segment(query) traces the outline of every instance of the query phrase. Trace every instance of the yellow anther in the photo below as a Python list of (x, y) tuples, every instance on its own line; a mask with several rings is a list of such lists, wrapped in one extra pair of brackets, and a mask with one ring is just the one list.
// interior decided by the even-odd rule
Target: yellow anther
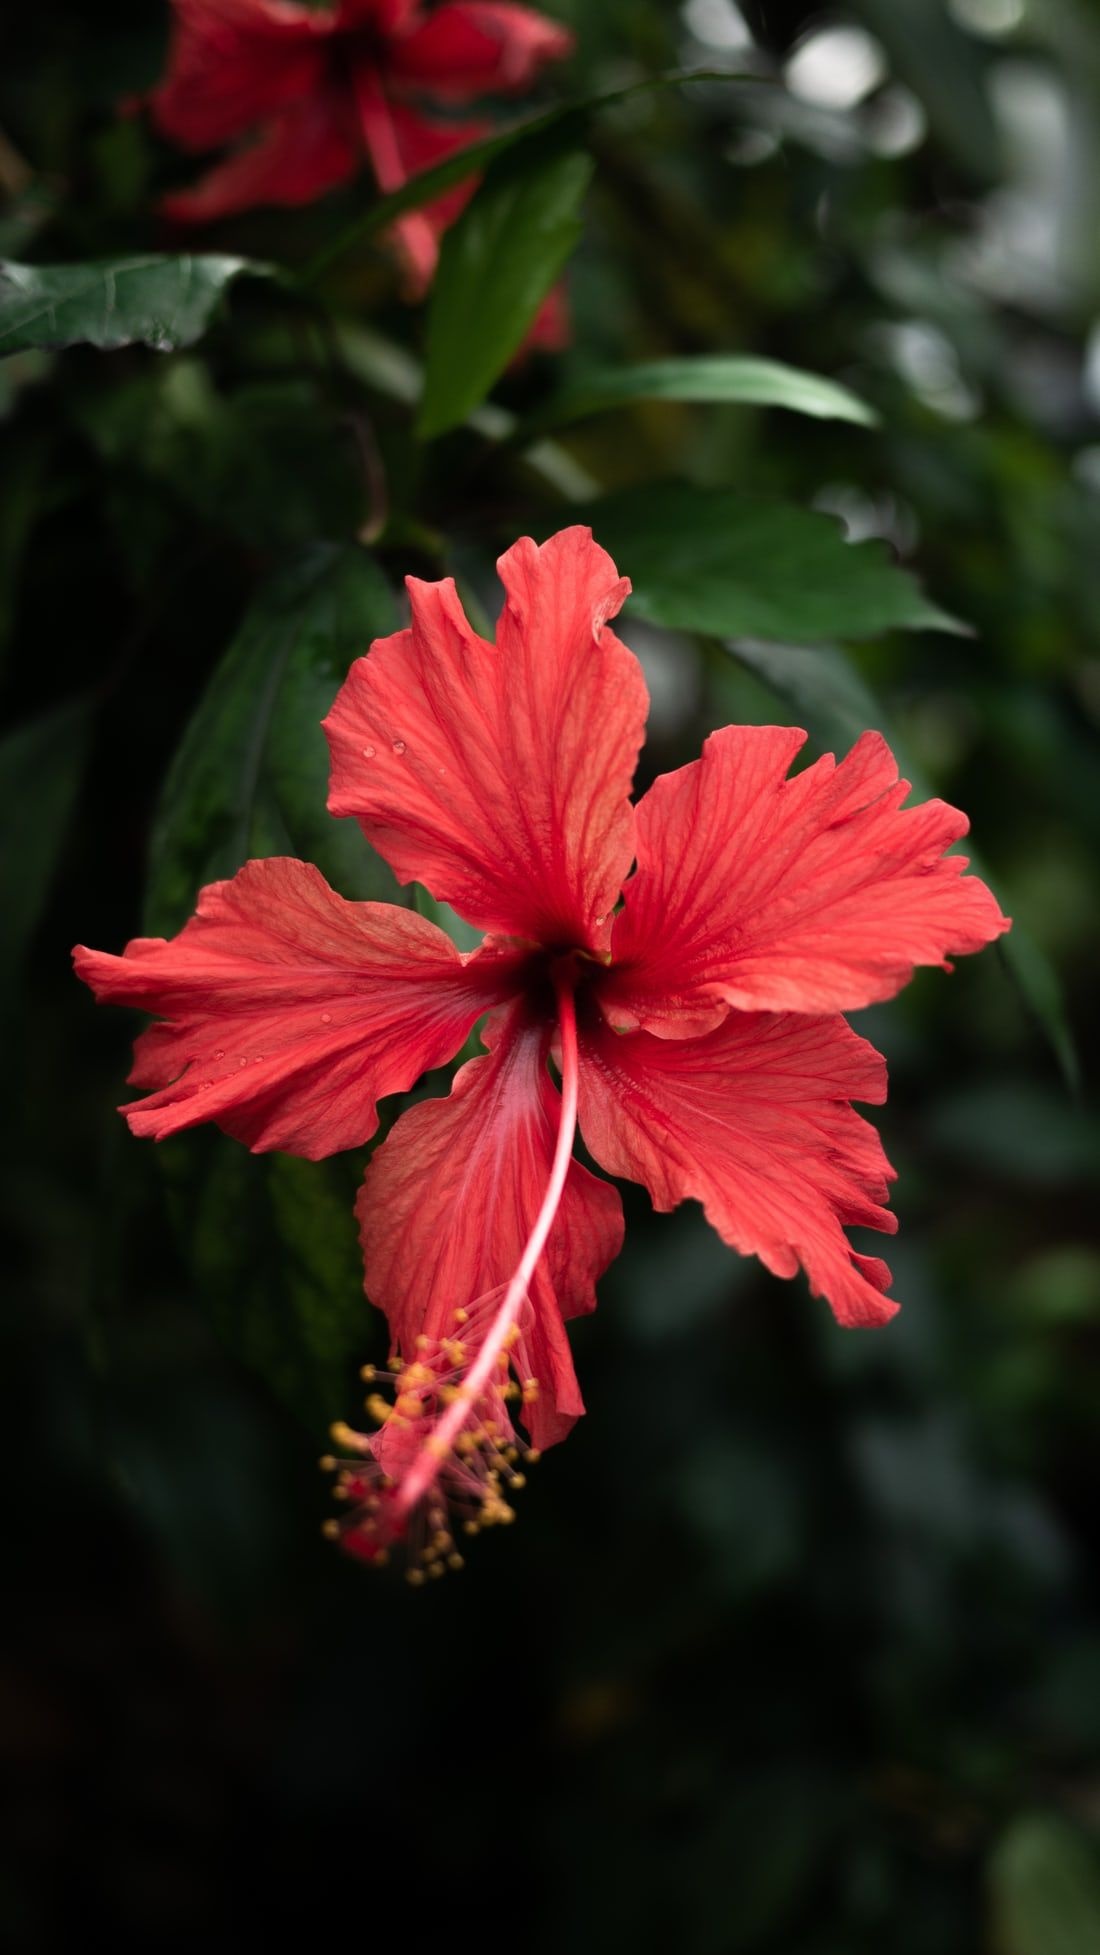
[(514, 1324), (506, 1332), (502, 1342), (504, 1351), (509, 1351), (520, 1341), (521, 1333), (519, 1326)]
[(438, 1578), (443, 1576), (446, 1571), (442, 1562), (434, 1562), (427, 1571), (431, 1578)]
[(535, 1464), (541, 1459), (541, 1452), (539, 1448), (527, 1448), (524, 1454), (525, 1461), (529, 1464)]
[(354, 1450), (361, 1450), (361, 1438), (346, 1423), (337, 1421), (330, 1428), (330, 1435), (336, 1444), (342, 1448)]
[(457, 1308), (454, 1313), (454, 1320), (456, 1324), (461, 1325), (465, 1324), (469, 1319), (469, 1312), (462, 1308)]
[(361, 1367), (360, 1374), (361, 1379), (365, 1382), (370, 1382), (374, 1381), (377, 1375), (377, 1368), (372, 1364), (366, 1364)]
[(526, 1477), (521, 1473), (516, 1473), (510, 1476), (509, 1484), (514, 1489), (518, 1489), (523, 1488), (526, 1484)]
[(339, 1522), (334, 1519), (328, 1519), (323, 1522), (321, 1530), (323, 1536), (328, 1539), (335, 1539), (339, 1538), (341, 1530)]
[(422, 1569), (414, 1567), (407, 1569), (405, 1577), (406, 1581), (409, 1585), (416, 1586), (422, 1585), (425, 1579), (425, 1575)]
[(399, 1356), (393, 1355), (387, 1361), (387, 1369), (393, 1372), (399, 1372), (403, 1367), (403, 1361)]
[(447, 1556), (447, 1566), (453, 1570), (461, 1569), (465, 1565), (463, 1556), (456, 1551)]
[(384, 1424), (389, 1418), (394, 1408), (380, 1393), (373, 1393), (366, 1399), (366, 1409), (370, 1417), (380, 1424)]
[(336, 1469), (337, 1461), (330, 1455), (326, 1455), (321, 1457), (318, 1463), (320, 1470), (328, 1472)]
[(524, 1380), (522, 1390), (522, 1399), (524, 1403), (532, 1403), (539, 1397), (539, 1381), (532, 1377)]
[(460, 1339), (444, 1339), (442, 1348), (448, 1363), (454, 1368), (460, 1368), (466, 1362), (466, 1346)]

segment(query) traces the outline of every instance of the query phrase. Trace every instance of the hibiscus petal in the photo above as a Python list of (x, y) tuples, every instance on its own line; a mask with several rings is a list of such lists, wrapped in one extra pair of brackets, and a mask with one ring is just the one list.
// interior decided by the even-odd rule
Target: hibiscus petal
[(806, 734), (779, 727), (727, 727), (707, 739), (701, 760), (657, 780), (636, 809), (638, 863), (613, 935), (614, 961), (601, 1001), (613, 1024), (621, 1028), (644, 1026), (659, 1036), (677, 1037), (716, 1025), (727, 1007), (823, 1012), (849, 1010), (892, 997), (920, 964), (945, 964), (946, 954), (976, 951), (1009, 927), (989, 890), (975, 877), (963, 877), (966, 859), (943, 852), (968, 830), (966, 816), (937, 799), (902, 811), (909, 789), (881, 735), (867, 732), (839, 765), (828, 755), (791, 780), (784, 777)]
[(387, 51), (386, 76), (425, 89), (442, 100), (461, 101), (485, 93), (523, 90), (531, 85), (546, 62), (567, 57), (573, 48), (573, 36), (567, 29), (524, 5), (493, 4), (493, 0), (449, 0), (411, 31), (396, 39)]
[(516, 990), (516, 958), (481, 952), (463, 960), (443, 932), (425, 919), (392, 905), (348, 902), (331, 890), (316, 868), (285, 857), (247, 863), (232, 880), (202, 890), (196, 915), (174, 939), (134, 939), (121, 958), (77, 947), (74, 966), (100, 1000), (133, 1005), (164, 1017), (137, 1040), (131, 1084), (155, 1089), (146, 1100), (122, 1108), (134, 1133), (159, 1139), (209, 1119), (258, 1153), (278, 1149), (315, 1159), (365, 1142), (377, 1129), (376, 1099), (409, 1088), (423, 1071), (452, 1059), (480, 1014)]
[(332, 752), (331, 813), (354, 816), (403, 882), (416, 878), (479, 926), (556, 945), (601, 951), (609, 939), (609, 916), (635, 848), (629, 792), (648, 700), (639, 663), (605, 626), (630, 588), (585, 528), (565, 530), (540, 547), (522, 538), (498, 565), (507, 594), (495, 648), (470, 628), (451, 579), (430, 585), (411, 578), (412, 627), (376, 644), (354, 664), (324, 725)]
[[(546, 1069), (551, 1027), (520, 1005), (490, 1030), (491, 1056), (470, 1061), (458, 1072), (450, 1098), (426, 1102), (404, 1113), (367, 1168), (358, 1204), (367, 1295), (387, 1314), (395, 1348), (412, 1358), (420, 1334), (435, 1340), (463, 1334), (455, 1316), (509, 1281), (517, 1267), (549, 1182), (561, 1109), (560, 1097)], [(524, 1333), (523, 1359), (539, 1382), (539, 1396), (522, 1414), (535, 1445), (542, 1447), (562, 1438), (583, 1409), (563, 1320), (595, 1308), (594, 1282), (622, 1247), (623, 1219), (618, 1192), (573, 1162), (549, 1238), (528, 1294), (533, 1318)]]
[(853, 1252), (843, 1228), (855, 1224), (894, 1233), (897, 1220), (883, 1207), (892, 1173), (875, 1130), (847, 1104), (851, 1098), (880, 1103), (885, 1097), (885, 1066), (879, 1055), (840, 1018), (815, 1019), (789, 1014), (731, 1013), (716, 1030), (702, 1037), (663, 1041), (643, 1032), (618, 1036), (594, 1010), (581, 1032), (580, 1122), (586, 1145), (603, 1169), (645, 1184), (658, 1211), (668, 1211), (686, 1198), (698, 1199), (721, 1238), (743, 1254), (756, 1254), (775, 1275), (790, 1278), (801, 1264), (814, 1295), (825, 1295), (841, 1324), (861, 1325), (885, 1322), (898, 1307), (881, 1295), (891, 1279), (885, 1263)]
[(420, 12), (421, 0), (337, 0), (335, 16), (338, 29), (343, 30), (370, 27), (379, 35), (390, 35), (408, 27)]
[(198, 150), (218, 147), (279, 110), (313, 93), (320, 83), (325, 55), (325, 41), (333, 23), (324, 14), (277, 0), (174, 0), (174, 24), (166, 77), (147, 99), (157, 127), (175, 144)]
[(310, 96), (273, 117), (256, 139), (227, 157), (188, 189), (166, 195), (161, 204), (165, 215), (179, 223), (206, 223), (262, 204), (289, 207), (307, 204), (353, 176), (360, 163), (350, 106), (335, 89)]

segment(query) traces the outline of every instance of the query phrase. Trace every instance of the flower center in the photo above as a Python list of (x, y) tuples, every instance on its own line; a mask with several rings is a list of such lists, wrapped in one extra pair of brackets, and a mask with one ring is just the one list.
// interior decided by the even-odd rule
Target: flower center
[[(572, 959), (559, 957), (552, 968), (560, 1041), (561, 1094), (558, 1133), (547, 1187), (515, 1271), (505, 1286), (456, 1310), (454, 1336), (437, 1340), (419, 1337), (415, 1363), (393, 1362), (395, 1397), (392, 1405), (376, 1393), (366, 1402), (380, 1429), (367, 1437), (341, 1424), (333, 1428), (333, 1439), (356, 1457), (342, 1463), (336, 1494), (353, 1505), (346, 1524), (332, 1522), (327, 1529), (365, 1559), (378, 1560), (395, 1541), (405, 1541), (417, 1568), (439, 1572), (456, 1557), (447, 1518), (448, 1505), (464, 1514), (467, 1531), (513, 1518), (504, 1490), (524, 1483), (517, 1469), (520, 1453), (508, 1408), (518, 1398), (529, 1403), (538, 1394), (538, 1382), (524, 1362), (530, 1286), (566, 1189), (577, 1125), (578, 1049)], [(427, 1545), (409, 1536), (412, 1522), (427, 1520)]]

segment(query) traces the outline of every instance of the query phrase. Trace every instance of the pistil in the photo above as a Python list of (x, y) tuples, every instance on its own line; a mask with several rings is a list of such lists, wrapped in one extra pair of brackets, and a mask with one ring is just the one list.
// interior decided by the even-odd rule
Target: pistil
[[(578, 1112), (578, 1044), (572, 960), (560, 959), (554, 969), (561, 1072), (560, 1114), (551, 1170), (543, 1198), (519, 1260), (469, 1359), (475, 1323), (486, 1320), (485, 1298), (455, 1309), (456, 1334), (434, 1345), (425, 1336), (418, 1339), (418, 1356), (412, 1363), (394, 1360), (396, 1397), (392, 1406), (375, 1392), (367, 1404), (383, 1428), (372, 1440), (339, 1425), (332, 1436), (359, 1457), (342, 1474), (336, 1491), (357, 1509), (344, 1525), (333, 1522), (327, 1531), (344, 1536), (348, 1546), (371, 1560), (392, 1541), (408, 1537), (411, 1553), (414, 1517), (431, 1510), (431, 1539), (454, 1544), (442, 1524), (447, 1496), (468, 1513), (467, 1530), (513, 1516), (501, 1493), (502, 1474), (508, 1486), (523, 1485), (506, 1400), (534, 1401), (539, 1381), (523, 1375), (519, 1384), (508, 1383), (508, 1372), (523, 1352), (528, 1293), (562, 1201), (570, 1169)], [(442, 1572), (444, 1556), (429, 1556), (436, 1572)]]

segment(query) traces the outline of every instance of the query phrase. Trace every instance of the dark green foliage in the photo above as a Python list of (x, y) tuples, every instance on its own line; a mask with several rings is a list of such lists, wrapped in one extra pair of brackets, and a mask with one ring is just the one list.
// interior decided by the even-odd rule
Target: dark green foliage
[(146, 925), (153, 934), (173, 934), (185, 921), (203, 884), (228, 876), (253, 856), (292, 855), (315, 862), (340, 893), (355, 899), (401, 900), (392, 875), (351, 822), (336, 823), (325, 814), (329, 754), (320, 725), (352, 660), (394, 626), (394, 597), (371, 557), (361, 548), (318, 545), (278, 575), (258, 596), (190, 721), (166, 781), (151, 840)]
[[(239, 1950), (276, 1937), (324, 1947), (381, 1935), (456, 1946), (509, 1935), (548, 1955), (1090, 1955), (1100, 1943), (1097, 1861), (1100, 1256), (1096, 1211), (1100, 852), (1096, 357), (1100, 29), (1086, 0), (851, 0), (828, 17), (877, 36), (885, 79), (848, 109), (795, 97), (784, 63), (824, 17), (809, 1), (546, 0), (578, 33), (577, 57), (471, 150), (486, 180), (448, 240), (428, 313), (406, 304), (386, 227), (462, 180), (464, 156), (379, 199), (366, 177), (307, 210), (262, 210), (184, 240), (155, 214), (158, 197), (202, 168), (117, 107), (161, 72), (168, 10), (139, 0), (48, 0), (0, 36), (0, 248), (23, 269), (0, 293), (0, 862), (4, 1432), (10, 1443), (0, 1684), (13, 1789), (0, 1887), (4, 1947)], [(724, 1250), (693, 1206), (661, 1219), (628, 1187), (626, 1248), (572, 1339), (589, 1415), (529, 1476), (516, 1527), (473, 1545), (466, 1573), (416, 1595), (321, 1543), (328, 1420), (360, 1418), (356, 1366), (386, 1359), (386, 1326), (363, 1296), (352, 1203), (363, 1162), (254, 1157), (216, 1133), (138, 1144), (118, 1117), (136, 1019), (95, 1008), (69, 972), (69, 947), (179, 928), (201, 884), (261, 852), (305, 855), (347, 896), (409, 901), (351, 824), (329, 819), (322, 718), (350, 661), (402, 621), (402, 577), (453, 575), (479, 629), (492, 630), (499, 548), (586, 519), (636, 585), (619, 627), (648, 663), (654, 707), (640, 788), (728, 720), (801, 723), (810, 759), (879, 727), (913, 783), (968, 810), (973, 850), (1017, 926), (1000, 947), (856, 1020), (889, 1057), (890, 1103), (872, 1113), (897, 1168), (896, 1321), (880, 1334), (839, 1333), (823, 1304)], [(574, 345), (513, 357), (565, 258)]]
[(370, 1340), (353, 1210), (357, 1176), (349, 1158), (312, 1164), (281, 1155), (255, 1157), (221, 1135), (203, 1134), (166, 1144), (161, 1154), (173, 1221), (205, 1311), (227, 1347), (260, 1376), (315, 1437), (346, 1410), (356, 1363)]

